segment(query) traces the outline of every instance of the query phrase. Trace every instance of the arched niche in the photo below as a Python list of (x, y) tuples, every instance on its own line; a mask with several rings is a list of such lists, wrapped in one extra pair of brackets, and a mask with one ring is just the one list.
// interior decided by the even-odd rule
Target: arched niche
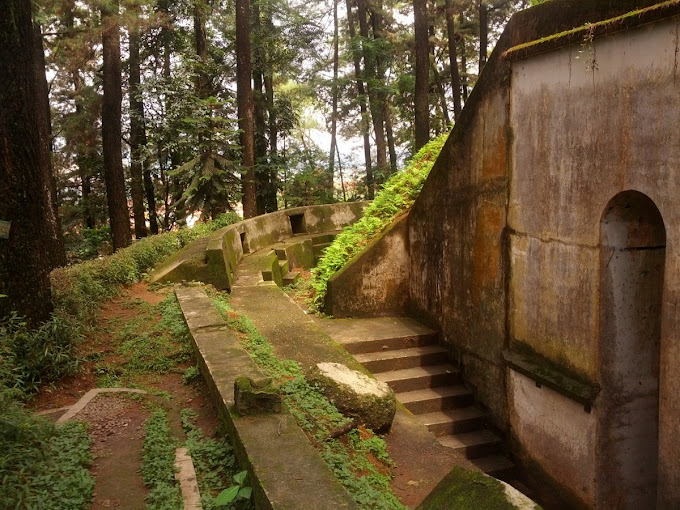
[(598, 429), (597, 509), (639, 510), (656, 508), (657, 496), (659, 390), (659, 364), (666, 235), (663, 219), (654, 202), (644, 194), (630, 190), (616, 195), (608, 204), (601, 219), (600, 259), (600, 312), (599, 375), (601, 390), (597, 403)]

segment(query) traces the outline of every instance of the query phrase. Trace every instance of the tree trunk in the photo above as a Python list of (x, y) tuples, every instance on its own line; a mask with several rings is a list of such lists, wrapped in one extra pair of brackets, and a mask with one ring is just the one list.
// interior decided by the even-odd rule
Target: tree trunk
[(209, 90), (209, 78), (207, 75), (205, 67), (208, 59), (206, 25), (206, 17), (205, 6), (202, 0), (194, 0), (194, 31), (195, 47), (199, 62), (196, 80), (196, 93), (198, 98), (205, 99), (210, 95)]
[(360, 48), (356, 43), (356, 30), (352, 13), (350, 0), (346, 0), (348, 28), (351, 41), (358, 97), (361, 115), (361, 124), (363, 139), (364, 154), (366, 174), (367, 198), (371, 201), (374, 197), (374, 183), (371, 156), (369, 115), (366, 100), (366, 95), (363, 82), (361, 68), (361, 53)]
[(103, 86), (102, 119), (102, 130), (104, 169), (107, 199), (113, 246), (114, 251), (129, 245), (131, 241), (130, 225), (122, 160), (121, 133), (121, 105), (122, 101), (121, 82), (120, 39), (118, 20), (118, 0), (114, 0), (109, 6), (102, 7)]
[(485, 0), (478, 0), (479, 18), (480, 31), (479, 32), (479, 73), (480, 75), (487, 60), (488, 44), (488, 12)]
[(337, 126), (338, 104), (339, 89), (338, 88), (339, 56), (339, 34), (338, 11), (338, 0), (333, 0), (333, 21), (334, 25), (333, 52), (333, 75), (332, 90), (331, 133), (331, 142), (329, 154), (328, 179), (329, 181), (328, 185), (330, 193), (331, 199), (333, 195), (333, 184), (335, 169), (335, 161), (337, 142)]
[(250, 32), (250, 0), (236, 0), (236, 43), (237, 65), (237, 104), (240, 134), (240, 141), (242, 153), (242, 198), (244, 218), (249, 218), (257, 215), (254, 158), (254, 132), (253, 105), (251, 85), (251, 55)]
[[(373, 122), (374, 133), (376, 141), (376, 160), (380, 181), (383, 182), (385, 177), (389, 172), (387, 161), (387, 150), (384, 123), (384, 94), (381, 90), (385, 86), (382, 58), (369, 44), (364, 44), (365, 65), (368, 87), (369, 105)], [(381, 6), (379, 2), (370, 13), (373, 37), (374, 43), (382, 38), (381, 31), (381, 18), (379, 12)], [(369, 35), (366, 17), (360, 15), (360, 28), (365, 41), (368, 40)], [(366, 0), (358, 0), (359, 5), (365, 4)]]
[(462, 108), (460, 78), (457, 60), (456, 41), (455, 24), (454, 19), (455, 13), (454, 11), (453, 0), (446, 0), (446, 16), (449, 54), (452, 92), (454, 112), (454, 119), (457, 121)]
[(49, 318), (52, 308), (49, 275), (56, 259), (51, 252), (53, 242), (45, 242), (45, 235), (60, 232), (53, 203), (51, 172), (45, 154), (49, 154), (49, 141), (46, 137), (43, 89), (36, 81), (37, 72), (35, 35), (32, 20), (32, 3), (27, 0), (7, 0), (0, 12), (0, 74), (3, 78), (3, 84), (0, 88), (0, 208), (0, 220), (11, 223), (7, 232), (7, 224), (3, 222), (0, 237), (0, 298), (0, 317), (6, 317), (12, 310), (27, 318), (32, 326)]
[(277, 196), (278, 169), (279, 165), (278, 150), (278, 130), (276, 112), (274, 101), (273, 84), (273, 71), (269, 62), (264, 79), (265, 93), (268, 115), (269, 145), (269, 175), (270, 187), (265, 191), (267, 212), (273, 212), (278, 209)]
[(263, 73), (259, 70), (255, 69), (253, 72), (253, 93), (254, 115), (254, 152), (256, 187), (257, 191), (256, 200), (257, 214), (265, 214), (267, 211), (266, 191), (269, 186), (269, 178), (267, 160), (267, 143), (265, 135), (266, 126), (265, 123), (265, 111), (263, 85)]
[(52, 137), (51, 114), (45, 68), (45, 61), (41, 28), (39, 24), (34, 23), (34, 46), (35, 56), (34, 63), (35, 81), (37, 88), (37, 98), (40, 102), (39, 117), (40, 137), (48, 142), (41, 145), (41, 158), (47, 170), (47, 179), (44, 184), (49, 187), (44, 191), (51, 197), (52, 214), (55, 220), (47, 224), (43, 234), (45, 242), (52, 256), (52, 268), (66, 265), (67, 261), (60, 220), (58, 213), (56, 182), (52, 161)]
[(130, 115), (130, 137), (131, 159), (130, 167), (131, 181), (131, 193), (133, 209), (135, 237), (139, 239), (147, 236), (144, 203), (143, 146), (145, 142), (145, 134), (144, 111), (140, 88), (141, 81), (140, 76), (140, 30), (137, 16), (135, 16), (129, 29), (129, 93)]
[[(462, 95), (463, 101), (467, 101), (468, 95), (467, 63), (466, 50), (465, 42), (465, 38), (461, 36), (461, 53), (462, 89)], [(463, 26), (464, 20), (462, 12), (459, 16), (459, 24)]]
[(384, 108), (385, 129), (387, 141), (388, 150), (390, 162), (390, 173), (395, 173), (397, 170), (397, 159), (395, 143), (391, 118), (391, 112), (389, 102), (385, 101)]
[(429, 56), (428, 27), (427, 4), (426, 0), (413, 0), (414, 12), (415, 48), (415, 84), (414, 101), (415, 119), (414, 123), (415, 139), (415, 153), (429, 141), (429, 69), (430, 65)]

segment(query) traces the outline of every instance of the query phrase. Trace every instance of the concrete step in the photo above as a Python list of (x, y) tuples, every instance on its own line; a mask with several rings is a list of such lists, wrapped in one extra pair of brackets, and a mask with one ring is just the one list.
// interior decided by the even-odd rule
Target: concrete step
[(325, 242), (323, 243), (313, 244), (313, 254), (316, 262), (317, 261), (322, 257), (326, 248), (332, 244), (331, 242)]
[(355, 355), (355, 359), (361, 363), (364, 367), (373, 373), (377, 373), (442, 363), (447, 360), (447, 350), (438, 346), (425, 346), (406, 349), (382, 351), (382, 352), (367, 353)]
[(427, 426), (429, 430), (437, 436), (441, 436), (476, 431), (485, 427), (486, 413), (474, 406), (469, 406), (464, 408), (433, 412), (417, 415), (417, 419)]
[(451, 364), (442, 364), (411, 368), (380, 373), (374, 375), (377, 379), (388, 384), (395, 392), (408, 392), (422, 389), (442, 386), (452, 384), (459, 384), (461, 381), (460, 371)]
[(459, 452), (469, 459), (472, 459), (499, 453), (499, 449), (501, 442), (500, 438), (487, 429), (482, 430), (445, 436), (438, 438), (439, 442), (445, 446)]
[(456, 408), (466, 407), (472, 405), (474, 400), (472, 392), (462, 385), (450, 385), (433, 388), (420, 389), (396, 394), (397, 399), (408, 409), (415, 414), (421, 414)]
[(282, 283), (283, 281), (283, 286), (293, 285), (294, 284), (298, 281), (300, 277), (300, 273), (296, 271), (291, 271), (289, 272), (283, 276)]
[(288, 260), (284, 259), (284, 260), (279, 259), (278, 262), (280, 270), (281, 275), (285, 275), (290, 271), (289, 266), (289, 264)]
[(331, 244), (335, 238), (337, 234), (333, 233), (329, 234), (325, 233), (323, 234), (318, 234), (311, 237), (314, 246), (325, 245), (327, 246)]
[(471, 459), (472, 463), (476, 465), (480, 470), (489, 475), (501, 479), (505, 480), (513, 478), (515, 476), (516, 468), (515, 464), (508, 458), (505, 455), (499, 454), (490, 455), (481, 457), (475, 459)]
[(285, 248), (275, 248), (275, 252), (279, 261), (282, 261), (287, 259), (287, 255), (286, 250)]
[(383, 351), (403, 349), (433, 345), (437, 344), (437, 334), (433, 330), (428, 333), (418, 334), (407, 334), (402, 336), (398, 336), (385, 338), (377, 338), (365, 340), (358, 339), (343, 344), (346, 350), (352, 354), (359, 354)]

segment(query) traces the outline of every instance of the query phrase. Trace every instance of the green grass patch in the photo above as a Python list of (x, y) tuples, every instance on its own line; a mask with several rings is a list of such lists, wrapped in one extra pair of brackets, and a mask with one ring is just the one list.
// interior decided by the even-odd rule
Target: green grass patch
[(158, 409), (153, 411), (145, 426), (145, 437), (142, 450), (141, 474), (143, 483), (150, 489), (146, 499), (147, 510), (175, 510), (181, 506), (181, 496), (180, 489), (175, 479), (175, 469), (174, 464), (177, 441), (171, 438), (170, 428), (166, 414), (163, 410)]
[(136, 386), (136, 378), (151, 373), (161, 374), (180, 369), (181, 364), (193, 359), (193, 352), (191, 347), (190, 334), (184, 321), (180, 306), (174, 293), (169, 293), (158, 305), (153, 306), (143, 302), (132, 302), (137, 308), (138, 314), (119, 323), (115, 323), (114, 342), (117, 346), (114, 357), (110, 359), (105, 357), (96, 362), (94, 369), (99, 387)]
[[(239, 471), (233, 448), (226, 435), (219, 433), (216, 438), (206, 438), (201, 430), (195, 425), (196, 413), (190, 409), (183, 409), (181, 413), (182, 425), (187, 437), (186, 446), (192, 458), (200, 491), (203, 510), (210, 510), (217, 508), (250, 509), (254, 507), (251, 498), (252, 488), (244, 484), (245, 471)], [(218, 499), (221, 494), (230, 489), (234, 494), (233, 500), (227, 505), (219, 505)]]
[(65, 508), (77, 510), (90, 508), (95, 483), (88, 470), (92, 460), (89, 435), (81, 423), (72, 422), (58, 428), (46, 420), (33, 417), (17, 404), (11, 391), (0, 389), (0, 408), (2, 412), (0, 419), (0, 508), (32, 508), (44, 510), (60, 510)]
[(399, 216), (411, 208), (423, 185), (448, 136), (448, 132), (427, 143), (412, 159), (403, 170), (393, 175), (385, 184), (374, 200), (366, 209), (362, 218), (352, 225), (345, 228), (326, 249), (318, 264), (312, 271), (312, 285), (314, 292), (309, 304), (312, 310), (319, 311), (322, 307), (327, 288), (328, 280), (382, 232)]
[[(401, 510), (406, 509), (391, 492), (389, 468), (394, 465), (389, 458), (384, 440), (367, 431), (369, 437), (363, 439), (356, 430), (347, 434), (345, 442), (332, 438), (332, 433), (344, 427), (350, 420), (341, 414), (335, 406), (314, 386), (306, 380), (298, 363), (293, 360), (280, 360), (274, 353), (270, 343), (262, 336), (249, 318), (232, 310), (228, 303), (228, 297), (222, 293), (211, 296), (215, 305), (232, 329), (238, 332), (241, 344), (265, 375), (272, 378), (280, 387), (285, 406), (319, 451), (329, 467), (361, 508), (370, 509)], [(384, 466), (380, 471), (369, 458)]]

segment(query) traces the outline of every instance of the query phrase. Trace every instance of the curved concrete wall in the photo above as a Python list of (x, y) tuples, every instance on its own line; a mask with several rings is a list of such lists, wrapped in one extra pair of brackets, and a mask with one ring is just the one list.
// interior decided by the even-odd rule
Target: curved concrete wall
[(160, 265), (150, 274), (149, 281), (154, 282), (179, 282), (185, 280), (198, 280), (209, 283), (222, 290), (229, 290), (234, 280), (236, 267), (244, 255), (261, 249), (298, 234), (315, 234), (337, 231), (359, 219), (368, 202), (345, 202), (341, 203), (291, 208), (251, 218), (220, 229), (207, 238), (194, 242)]

